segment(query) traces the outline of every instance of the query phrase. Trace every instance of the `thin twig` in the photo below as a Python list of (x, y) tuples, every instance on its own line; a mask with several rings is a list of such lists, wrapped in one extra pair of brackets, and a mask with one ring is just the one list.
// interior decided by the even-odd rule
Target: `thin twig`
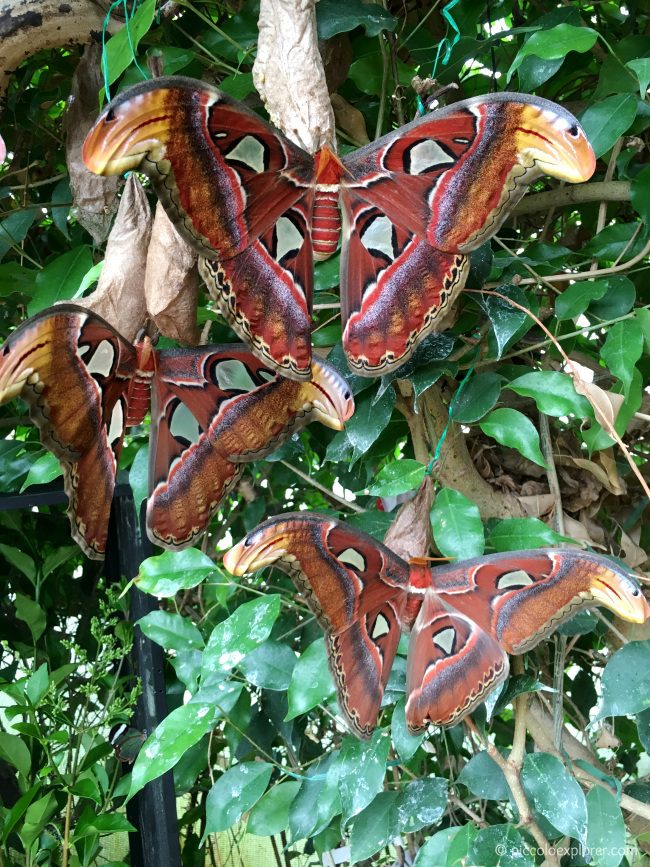
[(367, 510), (359, 506), (354, 502), (349, 501), (341, 497), (328, 488), (317, 481), (292, 464), (282, 459), (279, 463), (289, 469), (304, 481), (312, 486), (328, 497), (346, 508), (361, 514)]

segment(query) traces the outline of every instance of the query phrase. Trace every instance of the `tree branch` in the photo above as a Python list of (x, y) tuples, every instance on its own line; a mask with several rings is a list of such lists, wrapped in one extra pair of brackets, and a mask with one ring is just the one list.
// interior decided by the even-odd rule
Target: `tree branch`
[(513, 209), (511, 216), (522, 216), (543, 211), (554, 208), (585, 203), (595, 201), (630, 201), (630, 181), (603, 181), (558, 188), (553, 190), (525, 196)]

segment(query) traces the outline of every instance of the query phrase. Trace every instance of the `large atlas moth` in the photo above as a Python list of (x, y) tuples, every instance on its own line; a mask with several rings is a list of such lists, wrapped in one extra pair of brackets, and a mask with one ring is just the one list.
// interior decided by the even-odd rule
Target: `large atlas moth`
[(209, 290), (234, 329), (269, 366), (292, 378), (307, 379), (310, 372), (310, 324), (313, 259), (327, 258), (336, 250), (343, 216), (341, 291), (344, 347), (352, 370), (366, 376), (385, 374), (405, 363), (423, 337), (435, 330), (467, 279), (470, 252), (494, 235), (532, 181), (544, 174), (573, 183), (588, 180), (595, 168), (595, 155), (579, 123), (568, 111), (545, 99), (514, 93), (493, 94), (466, 100), (423, 117), (340, 159), (326, 147), (312, 157), (245, 106), (206, 83), (178, 76), (147, 81), (127, 90), (108, 105), (86, 138), (82, 156), (89, 169), (104, 176), (136, 169), (148, 175), (157, 194), (178, 230), (203, 258), (201, 268)]
[(424, 561), (408, 563), (373, 538), (330, 517), (300, 513), (290, 513), (271, 518), (253, 530), (224, 556), (224, 564), (231, 573), (239, 576), (274, 564), (290, 576), (325, 632), (328, 659), (337, 689), (339, 706), (353, 732), (366, 739), (374, 729), (402, 630), (410, 631), (406, 685), (406, 718), (409, 729), (417, 733), (429, 723), (449, 727), (467, 715), (509, 674), (508, 655), (529, 651), (574, 613), (589, 606), (602, 605), (629, 622), (642, 623), (650, 616), (650, 607), (635, 580), (615, 563), (601, 556), (574, 549), (544, 549), (495, 554), (432, 568)]
[(187, 547), (205, 530), (218, 505), (239, 479), (244, 463), (264, 457), (313, 419), (339, 431), (355, 409), (351, 393), (342, 377), (327, 363), (314, 359), (311, 381), (299, 382), (286, 379), (265, 367), (247, 348), (240, 345), (203, 346), (191, 349), (156, 350), (147, 336), (132, 345), (104, 320), (81, 306), (62, 304), (38, 314), (13, 331), (0, 351), (0, 403), (19, 396), (27, 402), (32, 421), (39, 429), (42, 442), (62, 464), (73, 537), (89, 557), (103, 559), (118, 459), (126, 427), (142, 423), (151, 403), (147, 532), (154, 543), (173, 550)]

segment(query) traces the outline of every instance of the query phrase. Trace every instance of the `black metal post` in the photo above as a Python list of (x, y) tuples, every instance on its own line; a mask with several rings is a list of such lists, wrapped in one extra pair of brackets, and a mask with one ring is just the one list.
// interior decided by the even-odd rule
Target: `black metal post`
[[(181, 867), (181, 857), (173, 775), (171, 771), (146, 785), (127, 805), (127, 816), (140, 833), (129, 835), (132, 867)], [(124, 576), (129, 579), (137, 575), (142, 560), (153, 553), (153, 548), (143, 530), (143, 521), (137, 518), (130, 488), (125, 487), (116, 492), (113, 502), (106, 560), (106, 574), (109, 579)], [(133, 670), (141, 679), (142, 691), (137, 703), (133, 725), (149, 735), (167, 715), (164, 676), (164, 658), (162, 648), (151, 641), (136, 626), (134, 635)], [(158, 607), (155, 598), (133, 588), (130, 597), (131, 620), (135, 621)]]

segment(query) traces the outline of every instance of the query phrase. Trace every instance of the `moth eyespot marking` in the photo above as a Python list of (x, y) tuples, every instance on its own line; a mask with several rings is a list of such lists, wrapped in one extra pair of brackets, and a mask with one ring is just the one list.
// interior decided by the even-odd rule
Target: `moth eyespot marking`
[(385, 635), (389, 634), (390, 630), (390, 625), (388, 620), (383, 614), (379, 613), (375, 619), (375, 620), (370, 631), (370, 636), (373, 641), (376, 641)]
[(115, 405), (112, 412), (110, 422), (108, 426), (107, 437), (108, 441), (111, 446), (120, 439), (124, 431), (124, 413), (121, 400), (118, 400)]
[(366, 568), (366, 561), (362, 554), (357, 550), (351, 547), (341, 552), (338, 556), (338, 559), (343, 563), (350, 566), (360, 572), (364, 572)]
[(448, 656), (452, 655), (454, 650), (454, 645), (456, 637), (456, 630), (452, 627), (446, 627), (433, 635), (432, 638), (434, 644)]
[(365, 248), (372, 254), (378, 254), (383, 256), (390, 261), (395, 259), (393, 240), (393, 226), (390, 220), (384, 216), (378, 216), (371, 219), (360, 235), (360, 239)]
[(496, 583), (496, 588), (499, 590), (513, 589), (528, 586), (534, 584), (534, 580), (528, 573), (523, 570), (516, 570), (511, 572), (505, 573), (499, 577)]
[[(107, 340), (102, 340), (89, 358), (85, 362), (87, 370), (90, 375), (99, 375), (107, 378), (111, 374), (116, 355), (115, 350), (111, 342)], [(80, 358), (82, 354), (81, 345), (77, 351)]]
[(432, 139), (426, 139), (414, 144), (404, 152), (404, 170), (413, 175), (418, 175), (437, 170), (454, 163), (456, 159), (444, 150), (439, 143)]
[(275, 257), (278, 262), (282, 262), (285, 257), (294, 258), (300, 250), (304, 242), (304, 238), (302, 234), (291, 220), (286, 217), (281, 217), (277, 222), (275, 228)]
[(225, 155), (228, 162), (236, 162), (242, 164), (253, 171), (259, 173), (265, 172), (267, 165), (267, 156), (264, 144), (258, 139), (250, 135), (246, 135)]
[(197, 420), (185, 404), (179, 401), (176, 406), (172, 409), (169, 425), (169, 429), (172, 436), (175, 439), (188, 446), (197, 443), (202, 433), (202, 430)]
[(225, 391), (234, 391), (247, 392), (256, 388), (256, 383), (254, 382), (248, 369), (244, 363), (236, 359), (228, 359), (217, 363), (213, 372), (213, 378), (219, 388)]

